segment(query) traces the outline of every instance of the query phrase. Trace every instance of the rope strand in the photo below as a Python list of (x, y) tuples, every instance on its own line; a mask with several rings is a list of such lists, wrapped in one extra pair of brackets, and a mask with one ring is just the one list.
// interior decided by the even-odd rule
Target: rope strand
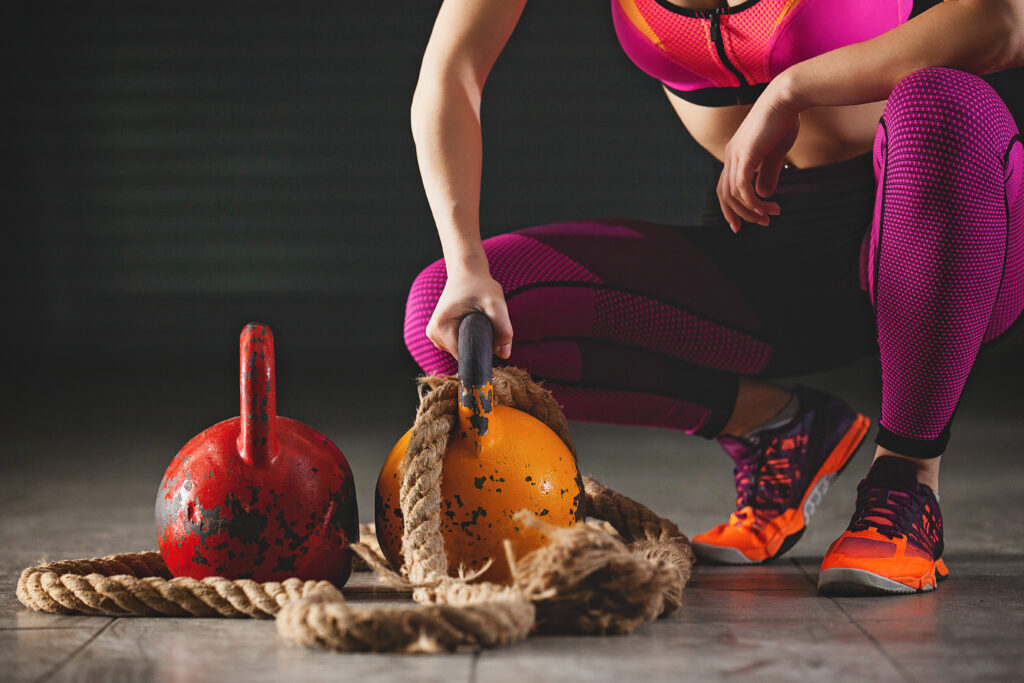
[[(520, 512), (520, 523), (542, 527), (550, 543), (520, 558), (509, 557), (514, 577), (511, 587), (450, 577), (440, 526), (440, 490), (442, 463), (456, 421), (458, 378), (433, 374), (418, 380), (419, 405), (402, 471), (400, 502), (404, 520), (401, 575), (388, 568), (370, 525), (361, 525), (361, 542), (352, 545), (357, 570), (372, 570), (381, 581), (398, 591), (412, 590), (416, 606), (390, 608), (351, 606), (336, 587), (325, 581), (256, 582), (247, 580), (172, 578), (158, 552), (145, 552), (49, 563), (23, 570), (16, 595), (28, 608), (51, 613), (168, 616), (276, 617), (279, 635), (303, 646), (345, 650), (427, 653), (492, 647), (522, 640), (533, 630), (558, 633), (621, 634), (678, 609), (695, 560), (689, 542), (672, 521), (660, 517), (645, 506), (585, 476), (587, 514), (608, 524), (618, 535), (597, 522), (562, 528), (545, 524), (528, 513)], [(503, 367), (493, 369), (494, 401), (529, 413), (550, 427), (577, 457), (564, 414), (550, 393), (517, 368)]]

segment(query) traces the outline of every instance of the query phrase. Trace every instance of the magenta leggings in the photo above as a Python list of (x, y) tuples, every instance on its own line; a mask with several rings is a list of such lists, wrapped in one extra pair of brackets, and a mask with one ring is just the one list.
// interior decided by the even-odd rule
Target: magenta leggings
[[(492, 275), (503, 287), (515, 335), (508, 363), (525, 369), (549, 388), (570, 419), (671, 428), (708, 437), (718, 436), (733, 412), (740, 376), (767, 378), (810, 373), (840, 366), (866, 354), (879, 354), (882, 371), (882, 405), (875, 442), (903, 454), (932, 458), (943, 452), (961, 392), (980, 349), (1006, 331), (1017, 320), (1024, 302), (1024, 148), (1010, 113), (996, 93), (981, 78), (952, 69), (932, 68), (909, 75), (892, 92), (880, 122), (873, 153), (826, 167), (784, 170), (774, 197), (783, 211), (767, 228), (748, 223), (734, 236), (723, 220), (712, 188), (708, 190), (701, 225), (671, 226), (624, 219), (587, 220), (530, 227), (483, 241)], [(407, 303), (404, 333), (408, 350), (426, 373), (455, 373), (456, 362), (426, 339), (425, 328), (447, 279), (444, 261), (439, 259), (416, 276)]]

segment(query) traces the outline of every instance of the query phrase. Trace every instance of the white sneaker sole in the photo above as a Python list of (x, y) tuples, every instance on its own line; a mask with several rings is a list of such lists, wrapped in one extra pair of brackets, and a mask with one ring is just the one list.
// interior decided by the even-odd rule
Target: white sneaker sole
[(838, 472), (832, 472), (821, 477), (806, 497), (803, 507), (804, 524), (807, 524), (819, 505), (831, 485), (838, 475)]
[(735, 548), (694, 542), (690, 545), (699, 559), (714, 562), (720, 564), (742, 565), (751, 564), (761, 564), (746, 557), (742, 552)]
[[(905, 594), (919, 592), (911, 587), (865, 570), (850, 568), (831, 568), (820, 572), (818, 582), (818, 590), (823, 593), (837, 595), (864, 595)], [(921, 589), (924, 593), (935, 589), (935, 585), (926, 585)]]

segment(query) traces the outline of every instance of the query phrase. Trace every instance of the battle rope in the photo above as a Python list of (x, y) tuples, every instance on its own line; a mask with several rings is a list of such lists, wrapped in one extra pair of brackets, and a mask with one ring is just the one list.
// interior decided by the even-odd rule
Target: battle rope
[[(411, 589), (418, 606), (389, 608), (352, 607), (331, 583), (295, 579), (262, 583), (244, 580), (171, 578), (158, 553), (148, 552), (51, 563), (24, 570), (16, 591), (21, 602), (34, 610), (63, 613), (277, 618), (278, 633), (298, 644), (342, 650), (369, 650), (399, 652), (435, 652), (496, 646), (523, 639), (533, 630), (569, 633), (624, 633), (678, 608), (695, 559), (686, 538), (675, 525), (637, 502), (585, 477), (587, 514), (610, 523), (618, 537), (592, 523), (565, 528), (543, 525), (551, 543), (520, 558), (509, 558), (514, 573), (511, 587), (450, 577), (440, 531), (440, 468), (457, 415), (457, 377), (431, 376), (419, 379), (420, 402), (403, 467), (400, 499), (404, 520), (402, 576), (388, 569), (368, 529), (363, 527), (363, 541), (351, 547), (383, 581), (403, 590)], [(494, 401), (529, 412), (553, 429), (575, 455), (564, 414), (549, 392), (532, 381), (524, 370), (504, 367), (493, 369)], [(541, 525), (525, 512), (522, 523)]]
[(172, 578), (158, 551), (112, 555), (95, 559), (58, 561), (24, 569), (17, 586), (17, 596), (24, 605), (37, 611), (65, 614), (160, 616), (236, 617), (273, 618), (284, 604), (323, 589), (337, 590), (327, 581), (303, 581), (295, 577), (279, 582), (260, 583), (249, 580), (229, 580), (222, 577), (211, 577), (201, 580), (184, 577)]

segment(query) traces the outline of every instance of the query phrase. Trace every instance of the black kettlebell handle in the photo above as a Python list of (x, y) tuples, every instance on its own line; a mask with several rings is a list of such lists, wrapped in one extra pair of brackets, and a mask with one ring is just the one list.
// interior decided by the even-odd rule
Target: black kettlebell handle
[[(459, 420), (464, 436), (478, 440), (489, 433), (489, 419), (493, 409), (493, 389), (491, 385), (493, 342), (493, 330), (489, 319), (481, 312), (471, 312), (460, 320), (458, 348)], [(481, 447), (481, 442), (477, 440), (477, 448)]]
[(475, 392), (491, 381), (493, 349), (493, 330), (489, 319), (482, 312), (471, 312), (461, 319), (459, 328), (458, 351), (458, 372), (460, 383), (469, 387)]

